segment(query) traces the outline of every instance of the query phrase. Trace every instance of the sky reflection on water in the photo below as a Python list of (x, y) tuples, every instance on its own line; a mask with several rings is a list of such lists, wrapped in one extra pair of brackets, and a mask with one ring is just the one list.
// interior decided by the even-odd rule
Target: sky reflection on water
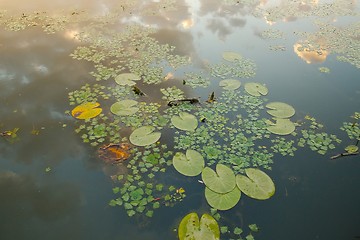
[[(19, 126), (19, 141), (13, 144), (1, 139), (0, 150), (0, 211), (3, 217), (0, 223), (0, 239), (125, 239), (176, 239), (176, 233), (172, 232), (182, 216), (191, 210), (206, 209), (206, 202), (194, 197), (184, 201), (184, 205), (162, 210), (150, 221), (144, 223), (137, 219), (129, 219), (122, 208), (109, 208), (108, 201), (113, 197), (112, 190), (113, 184), (109, 176), (114, 170), (104, 165), (96, 156), (93, 149), (83, 143), (74, 130), (74, 119), (64, 112), (69, 109), (67, 93), (93, 79), (88, 73), (94, 69), (90, 63), (74, 60), (68, 56), (81, 43), (77, 37), (78, 33), (87, 30), (86, 26), (74, 24), (57, 34), (46, 34), (39, 28), (32, 28), (17, 32), (7, 31), (0, 27), (0, 131), (8, 130)], [(178, 10), (161, 11), (156, 8), (156, 1), (139, 1), (139, 7), (130, 14), (125, 10), (117, 15), (115, 28), (120, 30), (126, 24), (134, 22), (159, 29), (153, 36), (162, 44), (168, 43), (176, 47), (175, 53), (189, 56), (201, 70), (206, 70), (207, 64), (220, 61), (222, 51), (240, 52), (244, 57), (254, 59), (257, 66), (255, 81), (265, 83), (270, 89), (269, 99), (287, 102), (295, 107), (299, 115), (309, 114), (324, 122), (328, 129), (340, 134), (338, 128), (355, 111), (359, 111), (360, 95), (359, 70), (349, 63), (337, 62), (335, 54), (330, 51), (299, 51), (301, 43), (298, 36), (290, 35), (283, 39), (266, 39), (260, 34), (271, 25), (284, 32), (314, 30), (314, 26), (304, 17), (288, 15), (277, 21), (267, 20), (266, 16), (253, 15), (257, 8), (269, 5), (270, 1), (259, 1), (250, 6), (225, 4), (224, 1), (206, 0), (197, 1), (183, 0), (177, 2)], [(360, 200), (359, 183), (359, 161), (352, 159), (332, 161), (304, 151), (293, 159), (281, 159), (273, 165), (273, 176), (278, 187), (274, 198), (264, 202), (252, 202), (243, 197), (234, 215), (247, 223), (257, 222), (262, 230), (255, 239), (349, 239), (358, 234), (360, 210), (358, 204)], [(48, 1), (40, 0), (29, 2), (18, 0), (6, 1), (0, 0), (0, 6), (16, 16), (21, 16), (22, 12), (47, 11), (53, 14), (62, 9), (73, 11), (85, 10), (89, 16), (104, 16), (116, 9), (120, 10), (130, 2), (125, 0), (120, 7), (117, 1), (84, 1)], [(317, 7), (321, 1), (307, 1), (299, 6), (299, 11), (308, 12)], [(209, 90), (190, 90), (192, 95), (207, 96)], [(318, 72), (319, 66), (327, 66), (332, 71), (328, 75)], [(269, 46), (281, 46), (285, 51), (270, 51)], [(358, 1), (350, 1), (352, 10), (358, 9)], [(30, 134), (33, 129), (39, 130), (39, 135)], [(193, 186), (196, 193), (202, 186)], [(181, 86), (180, 77), (173, 73)], [(114, 171), (125, 171), (122, 166)], [(357, 15), (343, 22), (352, 21)], [(334, 16), (333, 21), (337, 21), (338, 16)], [(47, 167), (51, 168), (50, 172), (46, 172)]]

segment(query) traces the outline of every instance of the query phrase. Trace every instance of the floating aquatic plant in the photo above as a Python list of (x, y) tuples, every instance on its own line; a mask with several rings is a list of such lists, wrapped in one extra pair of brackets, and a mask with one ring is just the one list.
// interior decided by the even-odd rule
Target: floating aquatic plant
[(241, 86), (241, 82), (239, 80), (233, 79), (224, 79), (219, 82), (219, 86), (223, 87), (223, 89), (228, 90), (235, 90), (239, 88)]
[(137, 146), (145, 146), (150, 145), (156, 142), (160, 139), (161, 135), (161, 133), (159, 132), (155, 132), (155, 127), (151, 126), (143, 126), (141, 127), (136, 129), (130, 134), (129, 139), (131, 143)]
[(285, 103), (279, 102), (271, 102), (267, 104), (266, 103), (266, 108), (268, 108), (267, 112), (274, 117), (279, 118), (288, 118), (292, 117), (295, 113), (295, 109), (291, 106)]
[(98, 107), (101, 105), (97, 102), (93, 103), (89, 102), (76, 106), (71, 112), (71, 115), (76, 118), (79, 119), (88, 119), (93, 118), (97, 116), (102, 112), (102, 108)]
[(173, 165), (176, 170), (180, 173), (186, 176), (195, 176), (199, 175), (202, 171), (205, 165), (205, 163), (204, 159), (201, 155), (201, 154), (196, 151), (189, 149), (186, 152), (186, 156), (183, 152), (178, 152), (174, 155), (173, 160)]
[(273, 182), (269, 176), (261, 170), (253, 168), (246, 168), (245, 172), (247, 176), (241, 175), (237, 175), (236, 178), (236, 182), (237, 186), (243, 193), (252, 198), (263, 200), (267, 199), (274, 195), (275, 191), (275, 186)]
[(173, 116), (171, 119), (172, 124), (177, 128), (181, 130), (188, 131), (193, 131), (197, 128), (198, 124), (198, 122), (195, 116), (186, 112), (181, 112), (180, 111), (179, 116)]
[(115, 104), (111, 105), (110, 110), (113, 114), (120, 116), (132, 115), (136, 113), (139, 109), (136, 105), (138, 104), (138, 102), (134, 100), (127, 99), (114, 103)]
[(206, 213), (202, 215), (200, 221), (197, 213), (190, 213), (184, 217), (181, 221), (178, 228), (178, 236), (180, 240), (190, 239), (197, 240), (207, 239), (218, 240), (220, 239), (220, 232), (218, 224), (216, 220), (210, 215)]
[(245, 83), (245, 91), (251, 95), (257, 97), (263, 96), (268, 94), (268, 90), (266, 86), (262, 84), (253, 82), (248, 82), (250, 83)]

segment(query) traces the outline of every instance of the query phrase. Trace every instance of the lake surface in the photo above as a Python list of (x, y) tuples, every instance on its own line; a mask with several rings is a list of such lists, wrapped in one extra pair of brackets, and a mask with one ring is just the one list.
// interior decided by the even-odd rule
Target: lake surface
[[(173, 154), (187, 150), (179, 139), (186, 136), (191, 140), (189, 144), (203, 155), (207, 166), (213, 169), (218, 162), (232, 167), (236, 174), (244, 174), (244, 165), (237, 170), (227, 159), (237, 146), (227, 139), (230, 132), (243, 133), (249, 138), (254, 137), (253, 150), (249, 150), (248, 167), (256, 167), (265, 172), (274, 182), (276, 190), (272, 197), (264, 201), (251, 198), (242, 193), (240, 200), (231, 210), (220, 211), (219, 225), (228, 227), (230, 233), (221, 233), (221, 239), (240, 239), (240, 236), (232, 233), (235, 227), (243, 228), (242, 238), (269, 239), (290, 240), (305, 239), (336, 240), (355, 239), (360, 237), (360, 158), (358, 154), (331, 159), (335, 155), (343, 153), (348, 145), (358, 145), (359, 119), (353, 118), (360, 109), (360, 46), (359, 1), (309, 1), (233, 1), (229, 0), (169, 1), (40, 1), (0, 0), (0, 133), (12, 135), (0, 137), (0, 239), (177, 239), (177, 229), (182, 218), (191, 212), (210, 214), (211, 208), (205, 198), (201, 175), (186, 177), (175, 170), (172, 164)], [(243, 123), (230, 123), (242, 116), (243, 122), (265, 119), (276, 121), (261, 107), (270, 102), (282, 102), (290, 105), (297, 111), (290, 121), (296, 124), (295, 134), (278, 135), (263, 129), (256, 140), (254, 130), (245, 131)], [(161, 190), (151, 187), (153, 193), (144, 210), (139, 210), (137, 205), (126, 209), (124, 195), (121, 191), (129, 175), (136, 178), (137, 173), (142, 179), (129, 182), (139, 189), (138, 181), (158, 185)], [(311, 125), (311, 117), (324, 126), (315, 128), (315, 133), (333, 134), (339, 140), (321, 154), (297, 143)], [(192, 132), (177, 129), (170, 119), (181, 111), (194, 114), (198, 122), (197, 128), (205, 131), (204, 141), (192, 138)], [(132, 153), (121, 163), (109, 163), (99, 156), (99, 147), (127, 142), (132, 146)], [(154, 125), (162, 137), (147, 147), (132, 145), (130, 134), (142, 125)], [(103, 113), (90, 120), (77, 119), (71, 111), (83, 102), (99, 102)], [(118, 116), (110, 109), (113, 103), (125, 99), (137, 100), (139, 110), (132, 116)], [(120, 86), (114, 81), (120, 73), (135, 72), (141, 79), (133, 82), (145, 95), (141, 96), (134, 93), (132, 87), (120, 81)], [(282, 138), (287, 142), (294, 141), (294, 156), (284, 156), (274, 151), (272, 140)], [(268, 89), (266, 96), (252, 97), (244, 87), (249, 82), (255, 82)], [(165, 161), (157, 159), (149, 171), (138, 166), (150, 153), (154, 157), (158, 151)], [(200, 104), (188, 104), (172, 107), (166, 106), (170, 100), (199, 98)], [(224, 79), (235, 79), (241, 82), (240, 88), (227, 90), (218, 84)], [(272, 157), (262, 162), (256, 162), (254, 152)], [(351, 129), (353, 137), (343, 130), (344, 122), (353, 124)], [(250, 231), (248, 224), (255, 224), (261, 229), (257, 232)], [(230, 52), (235, 59), (227, 62), (224, 52)], [(168, 90), (168, 96), (158, 89), (172, 88), (180, 92)], [(217, 156), (209, 147), (222, 148)], [(229, 92), (235, 94), (235, 105), (229, 99)], [(215, 95), (215, 101), (206, 102), (213, 91)], [(173, 201), (166, 200), (166, 195), (179, 198)], [(178, 193), (181, 187), (185, 190), (186, 197)], [(212, 131), (216, 133), (213, 141), (208, 133)], [(121, 199), (122, 204), (112, 204), (115, 199)], [(235, 148), (228, 152), (224, 150), (227, 146)], [(174, 186), (176, 190), (168, 190), (169, 186)], [(104, 129), (96, 129), (100, 124)]]

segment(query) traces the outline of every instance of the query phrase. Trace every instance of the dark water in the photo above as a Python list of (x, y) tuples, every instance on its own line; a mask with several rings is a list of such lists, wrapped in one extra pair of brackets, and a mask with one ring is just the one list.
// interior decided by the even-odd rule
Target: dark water
[[(94, 79), (88, 74), (92, 69), (91, 63), (74, 60), (68, 56), (81, 43), (67, 36), (65, 31), (47, 35), (39, 28), (30, 28), (17, 32), (9, 31), (0, 26), (0, 117), (1, 131), (19, 128), (19, 139), (14, 144), (0, 138), (0, 239), (159, 239), (178, 239), (174, 231), (182, 217), (191, 211), (206, 212), (208, 208), (202, 192), (203, 186), (184, 182), (188, 187), (188, 196), (183, 203), (171, 208), (162, 208), (150, 219), (129, 218), (122, 207), (110, 207), (107, 202), (114, 197), (112, 191), (113, 183), (108, 174), (108, 167), (96, 155), (93, 148), (83, 142), (74, 131), (76, 121), (64, 112), (70, 109), (67, 94)], [(140, 17), (141, 22), (157, 26), (160, 30), (154, 35), (160, 43), (168, 43), (177, 47), (178, 54), (188, 55), (199, 64), (218, 61), (223, 51), (235, 51), (255, 61), (257, 70), (253, 81), (265, 83), (269, 89), (268, 99), (272, 101), (282, 101), (294, 106), (299, 116), (311, 115), (324, 124), (327, 131), (338, 135), (343, 141), (339, 148), (323, 156), (306, 149), (299, 149), (294, 157), (276, 157), (270, 173), (276, 185), (276, 194), (268, 201), (258, 201), (243, 197), (234, 210), (224, 216), (245, 229), (248, 224), (256, 223), (262, 230), (255, 235), (255, 239), (295, 239), (345, 240), (360, 236), (360, 155), (329, 161), (330, 156), (351, 143), (339, 128), (356, 111), (360, 112), (360, 92), (359, 69), (348, 63), (338, 61), (335, 54), (328, 54), (323, 62), (307, 63), (294, 52), (293, 46), (299, 38), (291, 34), (284, 39), (269, 40), (260, 37), (259, 33), (269, 27), (264, 20), (249, 13), (258, 5), (249, 8), (238, 4), (231, 7), (218, 1), (195, 1), (190, 5), (185, 1), (178, 1), (180, 11), (173, 11), (166, 15)], [(55, 11), (62, 8), (68, 8), (66, 1), (39, 1), (30, 3), (0, 0), (1, 9), (7, 9), (15, 14), (25, 11)], [(78, 1), (71, 4), (73, 9), (83, 9), (93, 14), (105, 14), (117, 5), (112, 1)], [(283, 32), (298, 30), (311, 31), (313, 27), (306, 17), (289, 21), (279, 21), (275, 26)], [(268, 45), (284, 45), (286, 51), (270, 51)], [(332, 71), (328, 74), (319, 72), (318, 67), (326, 66)], [(194, 91), (206, 98), (209, 91), (200, 90)], [(355, 22), (360, 20), (355, 16), (343, 21)], [(40, 130), (38, 135), (30, 134), (33, 129)], [(169, 179), (176, 172), (168, 170)], [(358, 1), (353, 1), (356, 12)], [(47, 167), (51, 168), (51, 172), (45, 172)], [(129, 22), (136, 20), (128, 17)]]

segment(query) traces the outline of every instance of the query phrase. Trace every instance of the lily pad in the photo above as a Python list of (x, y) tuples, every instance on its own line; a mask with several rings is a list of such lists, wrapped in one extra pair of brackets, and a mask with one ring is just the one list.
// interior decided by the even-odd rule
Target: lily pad
[(99, 108), (100, 104), (98, 102), (92, 103), (93, 102), (88, 102), (80, 105), (79, 105), (73, 109), (71, 113), (73, 117), (77, 118), (78, 119), (88, 119), (93, 118), (97, 116), (102, 112), (102, 108)]
[(115, 103), (110, 107), (110, 111), (114, 114), (119, 116), (123, 116), (132, 115), (138, 111), (139, 109), (138, 107), (134, 107), (139, 103), (137, 101), (133, 100), (126, 99)]
[(179, 240), (204, 240), (202, 239), (211, 240), (220, 240), (220, 230), (217, 222), (211, 215), (207, 214), (203, 214), (200, 220), (200, 222), (197, 213), (190, 213), (184, 217), (181, 221), (178, 228), (178, 234)]
[(228, 51), (225, 52), (224, 51), (222, 55), (223, 59), (224, 59), (231, 62), (235, 62), (241, 60), (242, 58), (242, 57), (239, 53)]
[(181, 130), (188, 131), (193, 131), (197, 128), (198, 124), (198, 122), (195, 116), (186, 112), (181, 112), (180, 111), (179, 116), (173, 116), (171, 119), (172, 124), (177, 128)]
[(239, 80), (233, 79), (226, 79), (224, 80), (223, 80), (219, 82), (219, 86), (223, 87), (223, 89), (228, 90), (234, 90), (238, 89), (241, 85), (241, 82)]
[(359, 149), (359, 147), (355, 145), (350, 145), (346, 147), (345, 150), (346, 152), (351, 154), (352, 153), (356, 153)]
[(195, 176), (199, 175), (202, 171), (205, 165), (205, 163), (204, 159), (200, 153), (194, 150), (188, 149), (186, 152), (186, 156), (183, 152), (178, 152), (174, 155), (173, 160), (173, 165), (176, 170), (180, 173), (186, 176)]
[(236, 185), (235, 175), (233, 171), (228, 167), (222, 164), (217, 164), (216, 167), (216, 172), (212, 169), (208, 167), (205, 167), (202, 172), (202, 179), (205, 185), (211, 190), (217, 193), (227, 193), (233, 190)]
[(275, 118), (276, 122), (276, 123), (269, 126), (268, 127), (267, 129), (272, 133), (279, 135), (287, 135), (292, 133), (295, 129), (295, 124), (288, 119)]
[(278, 118), (288, 118), (292, 117), (295, 113), (295, 109), (291, 106), (285, 103), (279, 102), (270, 102), (265, 106), (271, 110), (266, 111), (271, 115)]
[(205, 189), (205, 197), (209, 205), (213, 208), (220, 210), (228, 210), (234, 207), (238, 202), (240, 200), (241, 194), (240, 190), (235, 186), (233, 190), (229, 192), (225, 193), (218, 193), (211, 190), (207, 187)]
[(155, 128), (156, 127), (150, 126), (145, 126), (138, 128), (133, 131), (130, 136), (129, 139), (131, 143), (137, 146), (146, 146), (152, 144), (156, 142), (160, 139), (161, 135), (161, 133), (159, 132), (154, 132)]
[(240, 174), (236, 176), (236, 182), (238, 187), (243, 193), (252, 198), (260, 200), (264, 200), (269, 198), (274, 195), (275, 191), (275, 186), (272, 180), (267, 174), (262, 171), (258, 169), (252, 168), (246, 168), (245, 172), (247, 176), (241, 175)]
[(249, 94), (253, 96), (260, 97), (258, 96), (266, 95), (268, 94), (268, 90), (266, 86), (259, 83), (251, 82), (244, 84), (245, 91)]
[(137, 75), (132, 73), (121, 73), (123, 74), (119, 74), (116, 78), (115, 76), (115, 82), (120, 85), (122, 86), (129, 85), (127, 86), (132, 86), (136, 84), (134, 81), (137, 81), (141, 79), (142, 78)]

